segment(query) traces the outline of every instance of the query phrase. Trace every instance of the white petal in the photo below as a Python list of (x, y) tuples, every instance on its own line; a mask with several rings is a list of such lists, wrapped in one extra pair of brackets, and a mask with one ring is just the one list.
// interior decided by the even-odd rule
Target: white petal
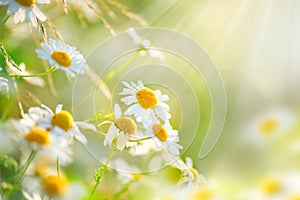
[(125, 134), (122, 132), (120, 132), (120, 133), (117, 140), (117, 148), (122, 151), (124, 148), (127, 141), (128, 141), (129, 135)]
[(116, 118), (120, 118), (122, 113), (121, 110), (120, 106), (118, 105), (120, 104), (115, 104), (114, 109), (114, 114)]
[(194, 167), (193, 166), (193, 162), (191, 158), (190, 157), (186, 157), (186, 165), (190, 168)]
[(62, 111), (63, 105), (64, 104), (58, 104), (55, 109), (55, 113), (58, 113)]
[(81, 121), (77, 121), (75, 122), (76, 124), (77, 125), (81, 128), (85, 129), (89, 129), (95, 131), (96, 131), (96, 127), (92, 124), (85, 122)]
[(135, 104), (131, 106), (125, 111), (124, 115), (125, 114), (126, 115), (130, 115), (138, 113), (143, 109), (137, 104)]
[(87, 143), (87, 139), (86, 138), (81, 132), (75, 123), (74, 123), (72, 128), (70, 129), (70, 133), (80, 142), (83, 144), (86, 144)]
[(104, 140), (104, 145), (105, 147), (108, 143), (109, 147), (111, 147), (112, 141), (113, 141), (115, 136), (118, 132), (119, 131), (117, 127), (116, 126), (112, 124), (109, 128)]
[(121, 101), (122, 102), (126, 104), (127, 105), (131, 105), (132, 103), (136, 103), (137, 101), (136, 97), (134, 96), (126, 96), (128, 97), (124, 97), (120, 99)]
[(122, 84), (129, 89), (134, 90), (136, 89), (127, 82), (123, 81), (122, 80)]
[(44, 22), (42, 21), (46, 21), (47, 18), (46, 17), (40, 10), (40, 9), (35, 6), (32, 8), (33, 15), (34, 14), (40, 21)]

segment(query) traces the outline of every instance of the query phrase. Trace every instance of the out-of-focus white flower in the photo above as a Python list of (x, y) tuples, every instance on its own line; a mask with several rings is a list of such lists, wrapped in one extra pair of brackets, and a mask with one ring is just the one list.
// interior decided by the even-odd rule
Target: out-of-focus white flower
[(149, 114), (151, 111), (160, 118), (164, 121), (166, 121), (172, 117), (168, 112), (169, 110), (169, 106), (165, 102), (169, 100), (169, 97), (166, 95), (162, 95), (158, 89), (154, 91), (144, 86), (142, 82), (138, 80), (137, 84), (131, 82), (130, 84), (126, 82), (121, 82), (126, 86), (121, 93), (120, 91), (120, 95), (129, 95), (120, 100), (127, 105), (132, 105), (125, 111), (125, 115), (134, 115), (137, 121), (144, 123), (149, 121)]
[(1, 0), (0, 2), (0, 6), (4, 5), (8, 5), (7, 13), (10, 14), (14, 14), (14, 22), (17, 23), (26, 21), (31, 22), (32, 26), (37, 26), (38, 22), (37, 19), (41, 21), (46, 21), (46, 17), (40, 10), (37, 6), (37, 4), (49, 4), (51, 0)]
[(277, 109), (270, 110), (269, 112), (264, 113), (255, 120), (249, 126), (248, 130), (247, 139), (255, 143), (259, 143), (263, 142), (268, 138), (272, 138), (285, 133), (291, 129), (293, 124), (295, 121), (295, 115), (290, 111), (286, 109), (281, 108), (277, 108)]
[(87, 144), (87, 140), (86, 138), (83, 134), (78, 127), (79, 126), (83, 128), (94, 130), (96, 130), (96, 128), (91, 124), (85, 122), (75, 121), (74, 123), (73, 117), (68, 111), (64, 110), (62, 110), (63, 105), (61, 104), (60, 104), (56, 106), (55, 113), (49, 108), (44, 105), (41, 106), (43, 107), (34, 107), (29, 109), (28, 114), (23, 118), (28, 119), (30, 119), (34, 121), (38, 124), (38, 126), (43, 128), (46, 129), (50, 129), (52, 133), (53, 132), (57, 132), (59, 133), (63, 132), (65, 136), (69, 137), (70, 141), (72, 141), (73, 137), (83, 144)]
[(159, 120), (156, 119), (153, 113), (151, 113), (150, 116), (151, 121), (148, 121), (145, 125), (146, 131), (146, 135), (150, 136), (155, 141), (156, 145), (156, 149), (159, 151), (163, 149), (167, 151), (169, 153), (173, 155), (178, 155), (180, 154), (179, 150), (183, 147), (176, 143), (179, 142), (178, 133), (178, 131), (173, 129), (169, 122), (170, 121), (167, 121), (162, 125)]
[[(26, 81), (28, 83), (32, 85), (39, 86), (39, 87), (43, 87), (45, 85), (45, 81), (40, 77), (22, 77), (22, 79)], [(12, 70), (14, 74), (21, 75), (31, 75), (31, 73), (26, 70), (26, 67), (24, 63), (21, 63), (19, 66), (19, 70), (12, 66), (9, 66), (11, 70)]]
[(142, 178), (142, 175), (140, 169), (136, 166), (128, 164), (125, 160), (121, 159), (116, 159), (111, 162), (112, 167), (118, 172), (118, 176), (120, 180), (121, 180), (123, 184), (125, 184), (133, 180), (138, 181)]
[(109, 145), (110, 148), (113, 141), (117, 136), (117, 149), (121, 150), (122, 151), (129, 140), (136, 132), (137, 127), (135, 123), (131, 118), (127, 117), (122, 117), (122, 113), (119, 105), (115, 103), (114, 110), (115, 120), (112, 124), (110, 121), (111, 125), (109, 128), (104, 140), (104, 146)]
[(164, 60), (164, 56), (162, 52), (160, 50), (156, 49), (153, 48), (150, 41), (144, 38), (139, 36), (136, 32), (135, 29), (131, 28), (126, 31), (126, 32), (132, 39), (135, 44), (140, 46), (143, 49), (147, 51), (151, 58), (157, 59)]
[[(29, 200), (49, 199), (56, 200), (81, 200), (84, 196), (86, 192), (84, 188), (80, 185), (75, 183), (70, 183), (68, 179), (63, 175), (58, 176), (53, 174), (48, 174), (41, 178), (37, 177), (38, 178), (32, 178), (32, 176), (29, 180), (31, 181), (27, 185), (23, 184), (25, 188), (33, 194), (33, 196), (31, 196), (27, 193), (23, 191), (24, 197)], [(34, 188), (30, 187), (31, 182), (32, 183), (35, 182), (36, 187)], [(39, 195), (43, 194), (45, 198), (43, 198)], [(24, 180), (25, 184), (28, 180)]]
[(199, 174), (199, 173), (193, 166), (193, 162), (191, 158), (187, 157), (186, 160), (186, 162), (183, 162), (180, 158), (176, 160), (174, 164), (171, 166), (178, 168), (182, 172), (180, 180), (178, 181), (178, 185), (180, 185), (187, 182), (188, 183), (187, 187), (190, 188), (199, 185), (200, 182), (205, 180), (203, 176)]
[(295, 200), (300, 199), (300, 176), (299, 172), (290, 172), (286, 174), (282, 174), (268, 176), (260, 180), (258, 186), (254, 189), (250, 190), (246, 193), (244, 195), (245, 197), (249, 197), (244, 199), (255, 200)]
[[(68, 145), (68, 141), (66, 139), (63, 135), (63, 132), (54, 132), (51, 130), (47, 130), (43, 128), (36, 126), (35, 122), (27, 120), (22, 120), (18, 121), (14, 120), (11, 120), (6, 124), (7, 130), (14, 141), (19, 145), (16, 145), (25, 148), (23, 153), (28, 153), (28, 150), (35, 150), (39, 153), (43, 153), (47, 156), (52, 156), (54, 161), (58, 158), (64, 163), (69, 163), (72, 159), (71, 157), (72, 151)], [(25, 155), (26, 159), (29, 155)]]
[(37, 49), (35, 50), (39, 58), (43, 59), (48, 61), (51, 66), (55, 66), (57, 68), (66, 72), (69, 76), (73, 77), (77, 74), (84, 74), (85, 70), (87, 67), (86, 61), (83, 56), (79, 51), (77, 51), (75, 47), (68, 45), (63, 45), (61, 41), (60, 40), (56, 40), (50, 39), (49, 44), (45, 43), (41, 43), (41, 45), (42, 49)]

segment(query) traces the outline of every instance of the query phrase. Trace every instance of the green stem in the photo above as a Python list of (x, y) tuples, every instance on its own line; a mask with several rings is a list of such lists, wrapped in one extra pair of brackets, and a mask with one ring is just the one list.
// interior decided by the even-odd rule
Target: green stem
[(21, 172), (20, 173), (19, 177), (16, 182), (16, 185), (20, 185), (23, 179), (24, 175), (28, 168), (30, 164), (34, 158), (37, 152), (38, 151), (32, 150), (26, 162), (23, 167)]
[(101, 182), (103, 176), (106, 171), (107, 167), (113, 156), (116, 151), (116, 147), (114, 147), (111, 151), (109, 156), (105, 164), (101, 169), (99, 177), (96, 182), (92, 190), (88, 200), (91, 200), (93, 198), (94, 194), (95, 193), (98, 186)]
[(153, 137), (146, 137), (141, 139), (135, 140), (130, 139), (132, 140), (129, 140), (129, 142), (138, 142), (150, 139)]
[(60, 173), (61, 175), (60, 170), (60, 160), (61, 159), (57, 158), (56, 166), (57, 164), (56, 168), (57, 166), (57, 173), (58, 177), (60, 177)]
[(11, 74), (5, 75), (7, 74), (1, 74), (0, 76), (7, 77), (18, 77), (16, 78), (23, 77), (38, 77), (47, 75), (55, 71), (57, 69), (54, 67), (50, 67), (52, 68), (48, 71), (42, 73), (29, 75), (25, 75)]
[(8, 15), (0, 24), (0, 28), (5, 24), (8, 19), (9, 19), (10, 15)]

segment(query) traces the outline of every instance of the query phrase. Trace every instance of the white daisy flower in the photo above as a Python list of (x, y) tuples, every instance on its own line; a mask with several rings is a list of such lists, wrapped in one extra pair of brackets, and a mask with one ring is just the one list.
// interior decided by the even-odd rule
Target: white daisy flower
[(179, 150), (183, 147), (176, 143), (179, 141), (178, 135), (178, 131), (173, 129), (169, 122), (170, 121), (166, 121), (163, 126), (158, 119), (157, 120), (152, 112), (150, 115), (151, 121), (148, 121), (145, 125), (146, 131), (146, 135), (148, 135), (152, 137), (156, 144), (156, 149), (159, 151), (164, 149), (165, 150), (169, 153), (173, 155), (178, 155), (180, 154)]
[(30, 108), (27, 115), (25, 115), (24, 119), (28, 118), (34, 121), (41, 127), (45, 129), (50, 130), (53, 132), (63, 132), (65, 136), (69, 137), (69, 143), (74, 138), (78, 140), (80, 142), (84, 144), (88, 143), (86, 138), (83, 134), (78, 127), (79, 126), (86, 129), (96, 130), (95, 126), (91, 124), (84, 122), (78, 121), (74, 121), (73, 116), (67, 111), (62, 109), (63, 105), (59, 104), (55, 109), (55, 113), (49, 108), (44, 105), (41, 106), (43, 107), (38, 107)]
[(142, 49), (146, 50), (150, 57), (157, 59), (164, 60), (164, 56), (162, 52), (161, 51), (157, 49), (153, 49), (153, 48), (150, 41), (144, 38), (139, 36), (133, 28), (131, 28), (126, 31), (126, 32), (132, 39), (135, 44), (140, 46)]
[(50, 39), (49, 44), (45, 43), (41, 43), (41, 45), (42, 49), (37, 49), (35, 50), (39, 58), (43, 59), (48, 61), (51, 66), (54, 66), (59, 69), (64, 71), (73, 78), (76, 74), (84, 74), (84, 72), (87, 67), (86, 61), (83, 56), (79, 51), (77, 51), (75, 47), (68, 45), (63, 45), (61, 41), (60, 40), (56, 40)]
[(283, 175), (282, 173), (275, 175), (268, 176), (260, 180), (257, 188), (250, 190), (246, 193), (244, 194), (245, 198), (243, 199), (256, 200), (295, 200), (300, 199), (300, 176), (299, 172), (290, 172), (288, 173)]
[(290, 111), (286, 109), (281, 108), (278, 108), (271, 110), (262, 114), (250, 124), (249, 125), (247, 137), (247, 141), (251, 141), (254, 143), (261, 143), (269, 139), (277, 137), (279, 135), (286, 133), (292, 126), (295, 121), (295, 115)]
[(17, 23), (26, 21), (31, 22), (32, 26), (37, 26), (38, 22), (37, 19), (41, 21), (46, 21), (46, 17), (40, 10), (37, 6), (37, 4), (49, 4), (51, 0), (1, 0), (0, 2), (0, 6), (4, 5), (8, 5), (7, 13), (10, 14), (14, 14), (14, 22)]
[[(23, 80), (32, 85), (39, 86), (39, 87), (43, 87), (45, 85), (45, 81), (40, 77), (22, 77)], [(15, 67), (11, 66), (11, 63), (9, 66), (13, 73), (19, 75), (31, 75), (31, 73), (26, 70), (26, 67), (24, 63), (22, 63), (19, 65), (19, 69), (21, 70), (16, 69)]]
[(131, 118), (127, 117), (122, 117), (122, 113), (119, 105), (115, 103), (114, 110), (115, 120), (112, 124), (112, 122), (108, 122), (106, 123), (111, 123), (111, 126), (109, 128), (104, 140), (104, 146), (109, 145), (110, 148), (111, 146), (113, 141), (117, 136), (117, 149), (121, 150), (122, 151), (129, 140), (136, 132), (137, 127), (135, 123)]
[(180, 158), (176, 160), (174, 164), (172, 166), (179, 169), (182, 172), (180, 180), (178, 181), (178, 185), (185, 184), (183, 183), (188, 183), (187, 186), (189, 188), (199, 185), (199, 183), (204, 181), (204, 177), (201, 175), (199, 173), (193, 166), (193, 162), (191, 158), (187, 157), (186, 160), (186, 162), (183, 162)]
[(169, 100), (169, 97), (166, 95), (162, 95), (158, 89), (154, 91), (144, 86), (142, 82), (138, 80), (137, 84), (131, 82), (130, 84), (126, 82), (121, 82), (126, 86), (120, 94), (121, 95), (129, 95), (120, 100), (127, 105), (132, 105), (125, 111), (125, 115), (130, 115), (134, 114), (135, 117), (138, 122), (144, 122), (149, 121), (149, 114), (151, 111), (161, 119), (164, 121), (168, 121), (172, 116), (168, 113), (169, 107), (165, 102)]
[[(54, 200), (69, 200), (71, 199), (78, 200), (82, 199), (85, 195), (86, 192), (82, 186), (78, 184), (70, 182), (62, 173), (59, 178), (55, 173), (50, 173), (41, 178), (32, 178), (25, 180), (24, 179), (24, 183), (28, 183), (27, 185), (23, 184), (25, 188), (33, 194), (31, 197), (27, 192), (23, 192), (25, 198), (29, 200), (49, 199)], [(31, 187), (31, 183), (37, 186), (34, 188)]]
[[(18, 121), (14, 120), (10, 120), (8, 124), (6, 124), (8, 132), (10, 132), (12, 139), (16, 141), (16, 143), (20, 145), (20, 147), (25, 147), (25, 154), (28, 153), (28, 149), (38, 151), (38, 154), (42, 154), (48, 157), (53, 157), (54, 163), (58, 157), (63, 163), (68, 163), (73, 160), (71, 157), (72, 151), (68, 145), (68, 141), (66, 139), (63, 135), (65, 133), (59, 132), (54, 132), (51, 130), (47, 130), (43, 128), (36, 126), (35, 122), (28, 120), (22, 120)], [(28, 158), (27, 154), (25, 157)]]
[(8, 94), (9, 90), (8, 79), (1, 77), (0, 78), (0, 94)]

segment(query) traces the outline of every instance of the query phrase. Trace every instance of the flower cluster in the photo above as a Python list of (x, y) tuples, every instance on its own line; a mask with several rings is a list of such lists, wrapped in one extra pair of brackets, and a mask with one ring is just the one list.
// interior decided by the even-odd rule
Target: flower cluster
[[(37, 107), (31, 107), (21, 120), (10, 119), (6, 124), (7, 130), (11, 138), (24, 156), (24, 158), (28, 157), (32, 159), (31, 175), (30, 182), (35, 181), (39, 187), (33, 187), (33, 184), (24, 184), (24, 188), (29, 185), (31, 185), (30, 189), (35, 197), (36, 193), (43, 194), (50, 197), (63, 197), (67, 194), (68, 182), (66, 177), (63, 177), (58, 174), (51, 172), (51, 166), (57, 165), (57, 166), (70, 164), (73, 159), (73, 152), (72, 147), (74, 139), (78, 140), (81, 144), (87, 144), (87, 139), (77, 126), (79, 126), (85, 129), (90, 129), (95, 130), (95, 127), (91, 124), (84, 122), (80, 122), (74, 121), (73, 116), (68, 111), (61, 109), (64, 107), (60, 104), (56, 108), (54, 113), (51, 109), (44, 105)], [(25, 192), (24, 194), (27, 199), (34, 198)], [(26, 183), (26, 179), (23, 181)]]
[[(115, 121), (111, 123), (103, 144), (111, 146), (115, 138), (117, 147), (119, 150), (123, 150), (127, 143), (132, 139), (139, 139), (148, 137), (154, 141), (155, 141), (157, 151), (164, 150), (173, 155), (179, 155), (179, 150), (183, 148), (178, 144), (179, 140), (178, 135), (178, 131), (173, 129), (169, 121), (171, 117), (168, 104), (166, 102), (170, 98), (166, 95), (164, 95), (158, 90), (153, 90), (147, 87), (140, 81), (136, 83), (130, 82), (123, 82), (125, 87), (120, 95), (126, 96), (120, 99), (126, 105), (130, 107), (122, 114), (120, 107), (117, 103), (114, 108)], [(137, 126), (136, 123), (142, 123), (144, 130), (137, 130)], [(129, 117), (134, 115), (135, 121)]]
[[(14, 23), (31, 22), (33, 36), (37, 32), (42, 37), (35, 42), (41, 47), (35, 48), (36, 56), (44, 61), (46, 72), (35, 74), (22, 63), (18, 64), (6, 51), (4, 47), (0, 42), (0, 53), (4, 56), (5, 66), (0, 71), (0, 95), (14, 105), (15, 99), (20, 112), (20, 119), (10, 118), (9, 113), (12, 105), (6, 107), (1, 119), (4, 127), (0, 127), (1, 151), (8, 149), (8, 153), (0, 157), (0, 199), (18, 199), (23, 197), (28, 200), (34, 200), (51, 199), (56, 200), (79, 199), (87, 199), (87, 195), (83, 186), (72, 180), (72, 176), (63, 170), (72, 163), (76, 166), (75, 141), (79, 142), (94, 159), (100, 161), (89, 150), (88, 139), (81, 130), (86, 129), (95, 133), (105, 133), (104, 146), (109, 146), (112, 150), (104, 165), (95, 170), (94, 177), (95, 184), (88, 198), (92, 199), (101, 180), (109, 165), (115, 168), (119, 180), (125, 187), (129, 187), (133, 182), (139, 182), (144, 176), (142, 170), (138, 168), (138, 163), (130, 163), (119, 158), (113, 158), (114, 152), (126, 150), (133, 156), (144, 153), (149, 154), (155, 152), (155, 156), (148, 166), (157, 166), (155, 159), (164, 162), (173, 161), (172, 167), (178, 168), (181, 172), (178, 185), (187, 183), (188, 188), (199, 185), (202, 177), (194, 167), (191, 159), (187, 158), (185, 163), (179, 156), (182, 147), (179, 143), (178, 131), (171, 126), (171, 119), (170, 108), (168, 104), (169, 97), (160, 91), (144, 85), (141, 81), (133, 82), (122, 82), (124, 87), (120, 94), (120, 103), (114, 105), (114, 119), (110, 121), (104, 121), (99, 124), (100, 131), (95, 125), (81, 121), (75, 121), (71, 112), (64, 110), (62, 104), (57, 105), (54, 110), (44, 105), (34, 94), (20, 86), (24, 83), (46, 89), (48, 87), (54, 95), (58, 95), (55, 86), (55, 80), (50, 74), (56, 70), (64, 71), (68, 77), (73, 78), (77, 75), (86, 73), (93, 83), (97, 75), (88, 66), (85, 58), (75, 47), (65, 43), (64, 39), (49, 17), (40, 10), (40, 4), (50, 4), (52, 0), (0, 0), (0, 6), (7, 7), (6, 18), (1, 23), (0, 28), (5, 25), (8, 19), (12, 16)], [(113, 16), (115, 11), (119, 11), (124, 15), (145, 25), (143, 20), (116, 0), (92, 1), (73, 1), (58, 1), (63, 4), (67, 13), (69, 3), (80, 15), (84, 8), (89, 9), (86, 15), (93, 11), (108, 30), (114, 35), (114, 30), (102, 14), (102, 10)], [(153, 59), (165, 60), (164, 54), (148, 40), (138, 35), (134, 28), (130, 28), (126, 32), (138, 49), (137, 53), (145, 53)], [(47, 27), (52, 29), (56, 39), (48, 38)], [(104, 124), (109, 124), (106, 131), (101, 132)], [(122, 72), (127, 65), (121, 68), (115, 72)], [(111, 199), (116, 199), (121, 194), (117, 193)], [(17, 162), (14, 157), (15, 152), (19, 157)], [(48, 75), (48, 82), (41, 77)], [(119, 169), (120, 165), (124, 168), (125, 172)], [(109, 79), (103, 79), (105, 85)], [(108, 94), (111, 88), (107, 87)], [(31, 106), (33, 102), (37, 106)], [(86, 180), (79, 180), (83, 183)]]

